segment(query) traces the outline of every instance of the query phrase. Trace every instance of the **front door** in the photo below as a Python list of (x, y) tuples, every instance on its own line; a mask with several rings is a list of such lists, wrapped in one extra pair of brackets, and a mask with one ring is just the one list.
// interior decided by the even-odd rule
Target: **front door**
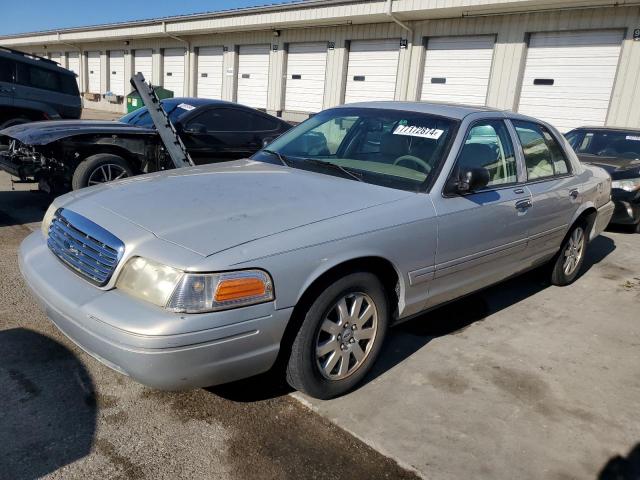
[(483, 168), (487, 170), (490, 178), (488, 185), (481, 190), (462, 195), (458, 194), (433, 195), (438, 218), (438, 241), (435, 276), (430, 288), (428, 307), (451, 300), (503, 279), (518, 271), (527, 243), (527, 217), (531, 198), (525, 186), (520, 183), (519, 168), (510, 134), (504, 120), (492, 119), (477, 122), (471, 126), (452, 172), (455, 176), (461, 168)]

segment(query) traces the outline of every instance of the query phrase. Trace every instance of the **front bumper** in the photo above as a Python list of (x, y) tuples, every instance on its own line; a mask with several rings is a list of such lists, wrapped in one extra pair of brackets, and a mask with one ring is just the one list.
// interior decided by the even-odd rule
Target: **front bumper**
[(611, 220), (611, 224), (628, 225), (636, 224), (640, 222), (640, 192), (629, 192), (618, 189), (612, 190), (612, 196), (615, 206), (615, 210)]
[[(241, 379), (267, 371), (275, 363), (283, 333), (293, 309), (275, 309), (274, 302), (226, 311), (195, 315), (175, 314), (133, 298), (115, 289), (105, 291), (93, 286), (62, 265), (47, 248), (44, 238), (40, 232), (34, 232), (23, 241), (19, 254), (19, 264), (22, 275), (51, 320), (67, 337), (92, 356), (111, 368), (154, 388), (172, 390), (209, 386)], [(123, 319), (128, 319), (131, 329), (122, 328)], [(171, 333), (166, 332), (167, 325), (171, 325)]]

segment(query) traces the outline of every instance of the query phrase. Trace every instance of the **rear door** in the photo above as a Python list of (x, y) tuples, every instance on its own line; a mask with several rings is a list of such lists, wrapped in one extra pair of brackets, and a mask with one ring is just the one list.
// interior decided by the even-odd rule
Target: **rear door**
[(526, 168), (527, 187), (532, 196), (532, 206), (528, 214), (530, 236), (528, 250), (528, 255), (532, 260), (557, 252), (570, 222), (580, 205), (580, 185), (584, 182), (572, 172), (571, 165), (554, 135), (544, 125), (528, 121), (512, 120), (523, 156)]
[(502, 119), (487, 119), (474, 122), (467, 131), (464, 144), (449, 178), (455, 178), (460, 168), (483, 168), (489, 171), (490, 181), (485, 189), (467, 194), (432, 194), (438, 217), (438, 241), (435, 276), (431, 286), (428, 306), (451, 300), (508, 277), (520, 269), (527, 242), (527, 205), (531, 200), (529, 193), (521, 183), (522, 177), (512, 138), (507, 125)]

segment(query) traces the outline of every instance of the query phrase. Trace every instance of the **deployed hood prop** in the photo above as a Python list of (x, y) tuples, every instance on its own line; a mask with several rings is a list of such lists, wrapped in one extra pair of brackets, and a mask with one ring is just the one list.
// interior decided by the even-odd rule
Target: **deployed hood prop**
[(160, 101), (150, 83), (146, 83), (142, 73), (138, 73), (131, 78), (131, 84), (139, 94), (144, 104), (147, 108), (158, 133), (162, 140), (164, 145), (176, 168), (191, 166), (194, 164), (182, 141), (161, 105)]

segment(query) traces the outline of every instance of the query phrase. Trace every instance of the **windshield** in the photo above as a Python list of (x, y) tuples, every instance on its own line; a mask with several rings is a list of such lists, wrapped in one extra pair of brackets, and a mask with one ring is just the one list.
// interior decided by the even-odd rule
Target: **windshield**
[(600, 156), (607, 156), (629, 158), (640, 158), (640, 133), (620, 131), (601, 131), (595, 130), (584, 132), (584, 136), (574, 135), (568, 139), (578, 154), (588, 154)]
[(253, 159), (272, 162), (284, 159), (289, 166), (340, 175), (352, 179), (408, 190), (418, 190), (438, 168), (457, 122), (447, 118), (407, 111), (360, 108), (340, 108), (321, 112), (285, 134), (269, 145), (268, 149), (257, 153)]
[[(142, 107), (120, 118), (119, 121), (130, 125), (148, 128), (155, 128), (152, 120), (146, 107)], [(163, 102), (161, 103), (169, 117), (170, 121), (175, 124), (175, 121), (183, 114), (193, 109), (193, 107), (184, 103), (174, 102)]]

